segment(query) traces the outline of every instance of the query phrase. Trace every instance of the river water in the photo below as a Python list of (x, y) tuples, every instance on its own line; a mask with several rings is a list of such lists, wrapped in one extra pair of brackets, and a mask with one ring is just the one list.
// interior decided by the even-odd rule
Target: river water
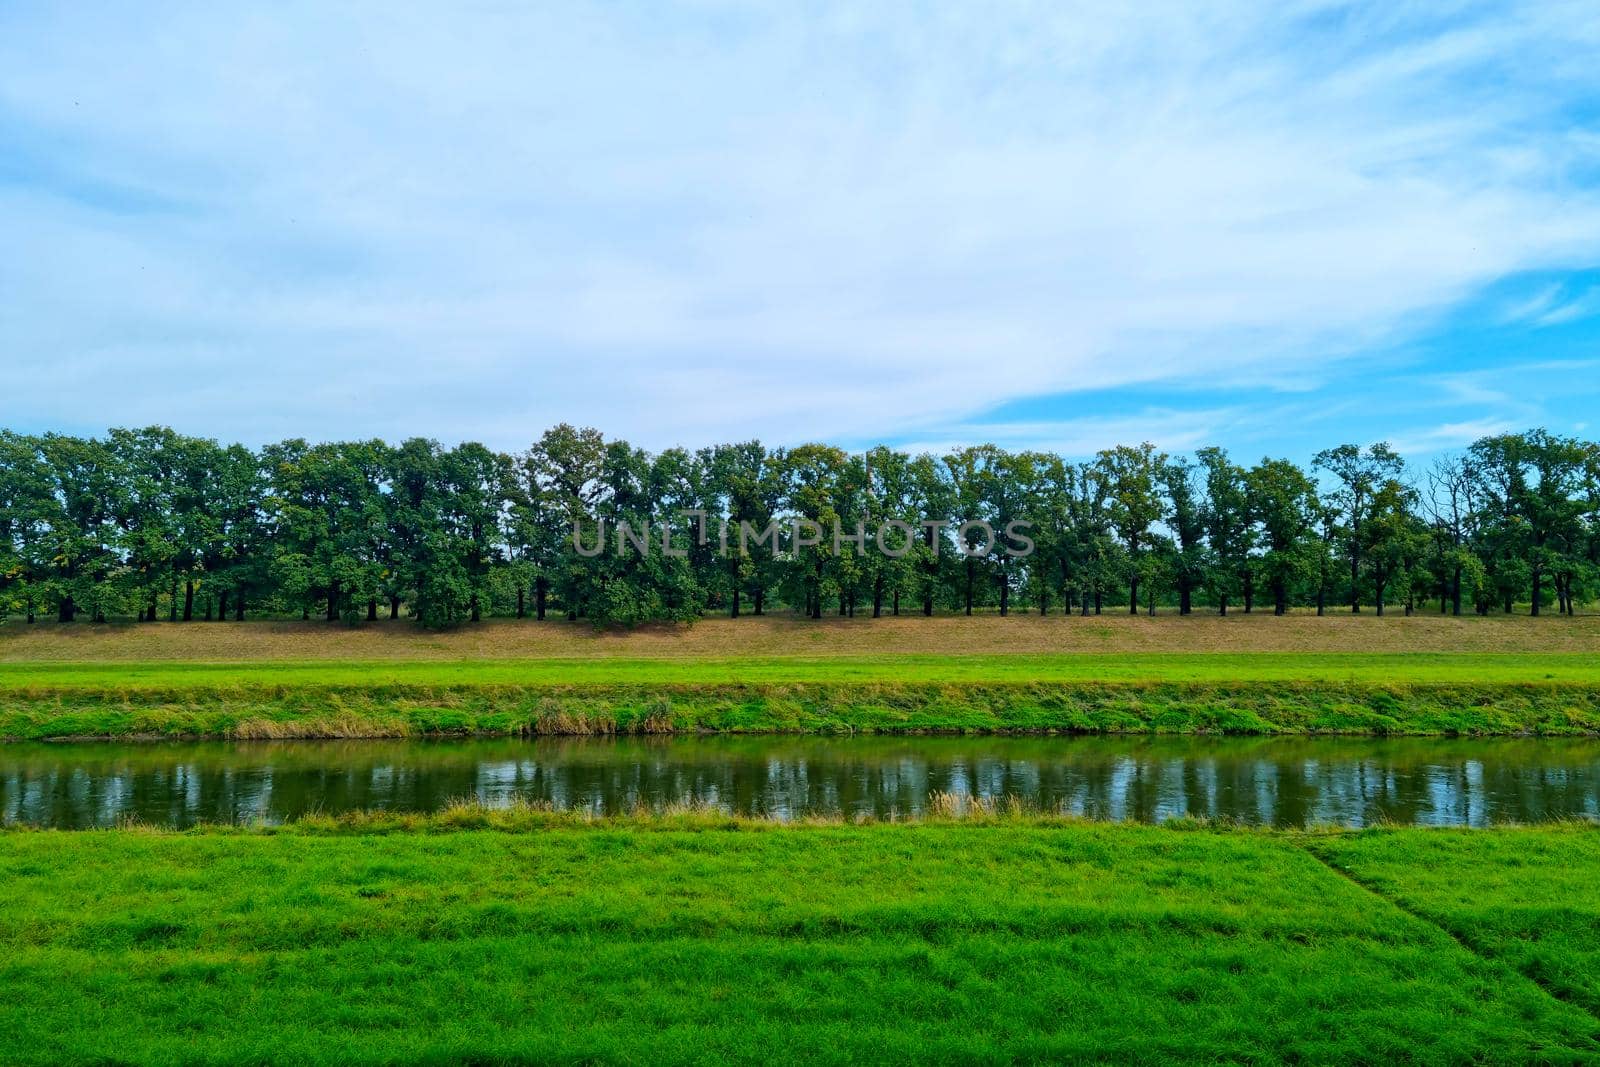
[(199, 822), (281, 822), (307, 813), (370, 809), (428, 812), (465, 797), (500, 806), (519, 798), (603, 814), (687, 803), (785, 819), (809, 813), (890, 818), (922, 814), (935, 793), (994, 799), (1017, 797), (1034, 809), (1116, 821), (1156, 822), (1183, 815), (1275, 826), (1399, 824), (1472, 826), (1600, 816), (1600, 739), (1452, 739), (1109, 737), (716, 737), (672, 738), (28, 744), (0, 745), (0, 822), (71, 828), (110, 826), (129, 818), (179, 828)]

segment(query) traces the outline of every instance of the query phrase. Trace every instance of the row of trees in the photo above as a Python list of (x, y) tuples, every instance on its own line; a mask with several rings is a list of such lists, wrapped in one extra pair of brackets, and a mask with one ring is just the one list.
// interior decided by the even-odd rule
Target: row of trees
[[(551, 611), (608, 625), (746, 612), (921, 614), (978, 609), (1099, 612), (1108, 607), (1287, 611), (1294, 605), (1413, 610), (1423, 601), (1449, 612), (1573, 611), (1600, 587), (1600, 445), (1538, 431), (1490, 437), (1416, 472), (1385, 445), (1336, 447), (1318, 454), (1309, 469), (1280, 458), (1242, 466), (1219, 447), (1175, 457), (1148, 445), (1112, 448), (1085, 462), (982, 445), (934, 457), (879, 448), (857, 455), (818, 443), (771, 450), (756, 442), (653, 453), (562, 424), (521, 455), (421, 439), (318, 444), (293, 439), (255, 451), (154, 427), (92, 438), (0, 432), (0, 617), (238, 619), (253, 614), (334, 620), (410, 616), (434, 628), (495, 614), (545, 618)], [(1026, 529), (1032, 553), (980, 552), (985, 534), (967, 520)], [(828, 532), (813, 544), (738, 536), (799, 520)], [(890, 522), (898, 525), (885, 553), (870, 533)], [(611, 534), (636, 550), (649, 529), (653, 551), (617, 551)]]

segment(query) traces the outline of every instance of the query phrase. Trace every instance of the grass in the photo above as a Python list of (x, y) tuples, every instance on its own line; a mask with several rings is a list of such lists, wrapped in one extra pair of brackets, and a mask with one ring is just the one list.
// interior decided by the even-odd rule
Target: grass
[(535, 809), (496, 814), (464, 807), (434, 818), (383, 816), (314, 820), (282, 830), (0, 832), (0, 1063), (721, 1062), (809, 1058), (827, 1062), (1072, 1060), (1310, 1062), (1571, 1062), (1600, 1056), (1600, 1024), (1593, 1013), (1600, 833), (1580, 828), (1303, 834), (1080, 824), (1018, 815), (907, 825), (808, 825), (787, 828), (699, 813), (592, 823)]
[(0, 622), (0, 662), (85, 661), (464, 660), (720, 658), (734, 660), (805, 656), (830, 658), (977, 655), (1303, 652), (1308, 653), (1440, 652), (1453, 653), (1600, 653), (1600, 616), (1530, 618), (1523, 616), (1463, 617), (1335, 612), (1323, 618), (1299, 613), (1279, 618), (1266, 614), (1128, 616), (1114, 611), (1099, 617), (1013, 616), (801, 620), (786, 616), (703, 619), (692, 625), (650, 625), (627, 631), (597, 631), (586, 623), (497, 619), (447, 632), (423, 632), (407, 621), (356, 625), (258, 621), (244, 623), (27, 625), (16, 619)]
[(1117, 656), (1071, 655), (727, 659), (361, 662), (0, 664), (0, 737), (20, 739), (71, 737), (401, 737), (435, 734), (592, 734), (675, 732), (1104, 732), (1333, 733), (1471, 735), (1567, 735), (1600, 733), (1600, 658), (1562, 654), (1167, 654)]
[(213, 689), (341, 687), (529, 687), (798, 685), (803, 684), (924, 684), (1225, 683), (1287, 682), (1384, 684), (1541, 684), (1600, 685), (1600, 655), (1556, 653), (1389, 653), (1198, 653), (925, 655), (830, 657), (697, 657), (423, 661), (283, 661), (227, 663), (148, 661), (0, 663), (0, 692), (115, 691), (133, 693)]
[(1474, 951), (1509, 963), (1568, 1001), (1600, 1014), (1600, 895), (1596, 891), (1596, 878), (1600, 873), (1600, 831), (1553, 834), (1476, 834), (1453, 832), (1340, 836), (1315, 842), (1315, 852), (1388, 899), (1443, 928)]
[(221, 736), (244, 738), (697, 731), (783, 732), (1012, 731), (1442, 734), (1446, 735), (1600, 733), (1600, 619), (1258, 616), (828, 620), (741, 619), (603, 635), (578, 624), (500, 621), (447, 634), (425, 634), (405, 624), (346, 627), (292, 623), (0, 627), (0, 738)]

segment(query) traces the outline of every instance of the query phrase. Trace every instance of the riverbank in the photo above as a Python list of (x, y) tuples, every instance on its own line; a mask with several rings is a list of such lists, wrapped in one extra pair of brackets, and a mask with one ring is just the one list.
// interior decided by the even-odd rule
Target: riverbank
[(338, 738), (497, 735), (592, 735), (694, 733), (1153, 733), (1567, 736), (1600, 734), (1600, 669), (1590, 657), (1285, 657), (1224, 657), (1216, 655), (1131, 658), (1053, 657), (893, 660), (755, 662), (611, 661), (568, 665), (548, 662), (385, 665), (170, 665), (0, 666), (0, 739), (21, 740), (76, 738)]
[(1600, 733), (1600, 619), (1259, 615), (832, 619), (754, 618), (601, 633), (581, 623), (498, 620), (438, 635), (401, 622), (351, 626), (290, 622), (86, 625), (0, 624), (0, 739), (130, 737), (305, 738), (729, 732), (826, 733), (894, 732), (1567, 735)]
[(1600, 907), (1591, 889), (1600, 873), (1600, 832), (1574, 827), (1455, 832), (1295, 833), (1098, 825), (1002, 814), (908, 825), (776, 825), (701, 813), (595, 822), (528, 809), (499, 814), (464, 807), (443, 816), (312, 820), (279, 830), (0, 832), (0, 972), (9, 994), (0, 1005), (0, 1060), (10, 1063), (587, 1061), (698, 1062), (809, 1057), (825, 1061), (1064, 1059), (1349, 1062), (1569, 1061), (1600, 1054)]

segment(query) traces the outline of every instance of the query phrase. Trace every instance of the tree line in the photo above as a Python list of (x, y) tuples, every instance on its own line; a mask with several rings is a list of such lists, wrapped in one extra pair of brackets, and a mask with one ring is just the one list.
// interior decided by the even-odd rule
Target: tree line
[[(436, 629), (491, 615), (582, 618), (605, 625), (785, 611), (810, 615), (1143, 611), (1374, 610), (1572, 614), (1600, 589), (1600, 444), (1537, 431), (1492, 436), (1414, 471), (1388, 445), (1343, 445), (1318, 453), (1309, 468), (1281, 458), (1244, 466), (1218, 447), (1172, 456), (1149, 444), (1111, 448), (1086, 461), (982, 445), (933, 456), (881, 447), (857, 454), (819, 443), (772, 449), (755, 442), (650, 452), (590, 430), (558, 425), (521, 454), (422, 439), (311, 444), (297, 438), (254, 450), (156, 428), (113, 430), (103, 437), (0, 432), (0, 618), (234, 620), (255, 616), (358, 621), (406, 617)], [(764, 540), (734, 552), (701, 519), (757, 528), (804, 519), (823, 529), (900, 523), (913, 532), (892, 555), (846, 535), (799, 546)], [(581, 545), (608, 530), (657, 528), (666, 519), (668, 552), (582, 552)], [(1032, 553), (978, 552), (971, 520), (999, 529), (1026, 523)]]

